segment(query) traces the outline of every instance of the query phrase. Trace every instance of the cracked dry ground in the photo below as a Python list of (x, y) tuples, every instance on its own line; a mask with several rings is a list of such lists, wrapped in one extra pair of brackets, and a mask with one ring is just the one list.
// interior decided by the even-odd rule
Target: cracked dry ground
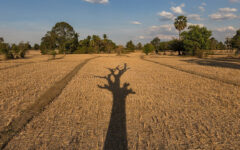
[[(198, 70), (200, 73), (202, 69), (212, 70), (217, 69), (221, 77), (225, 70), (229, 71), (229, 68), (221, 68), (212, 66), (208, 66), (192, 65), (196, 74), (192, 74), (140, 59), (140, 54), (132, 54), (127, 56), (104, 55), (90, 61), (82, 68), (78, 72), (53, 102), (47, 106), (43, 112), (33, 118), (25, 127), (8, 142), (4, 149), (95, 149), (185, 149), (238, 149), (240, 146), (240, 101), (239, 86), (234, 85), (196, 75)], [(151, 60), (158, 61), (166, 59), (170, 63), (171, 59), (177, 62), (176, 58), (152, 58), (148, 56), (146, 59)], [(113, 68), (113, 72), (117, 75), (121, 73), (119, 87), (117, 77), (111, 76), (110, 75)], [(118, 89), (125, 97), (116, 98), (113, 94), (117, 95)], [(112, 109), (114, 101), (116, 101), (116, 108)], [(240, 75), (235, 69), (235, 77)], [(81, 54), (74, 56), (81, 58)], [(115, 68), (120, 65), (119, 71)], [(127, 67), (124, 71), (124, 63)], [(218, 74), (214, 74), (217, 80)], [(121, 105), (119, 101), (125, 101)], [(188, 66), (184, 69), (192, 68)], [(231, 81), (231, 76), (227, 78)], [(197, 70), (198, 66), (202, 68)], [(115, 111), (115, 115), (111, 114)]]

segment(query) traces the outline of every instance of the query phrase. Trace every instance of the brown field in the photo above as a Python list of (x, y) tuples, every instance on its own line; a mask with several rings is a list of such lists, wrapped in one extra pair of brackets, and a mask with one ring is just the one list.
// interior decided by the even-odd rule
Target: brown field
[(0, 61), (0, 79), (1, 83), (0, 92), (0, 149), (78, 149), (82, 150), (87, 149), (160, 149), (239, 149), (240, 143), (240, 59), (222, 57), (201, 59), (190, 57), (183, 57), (159, 55), (152, 55), (146, 56), (140, 53), (136, 53), (119, 56), (114, 54), (88, 55), (74, 55), (58, 56), (56, 60), (49, 60), (49, 56), (42, 56), (36, 52), (29, 54), (27, 59), (8, 61)]

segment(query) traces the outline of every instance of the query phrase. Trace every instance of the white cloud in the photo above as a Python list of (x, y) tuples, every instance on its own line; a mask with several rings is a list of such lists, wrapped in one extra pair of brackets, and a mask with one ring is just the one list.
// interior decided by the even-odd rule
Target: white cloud
[(162, 40), (171, 40), (178, 37), (176, 36), (178, 35), (166, 35), (162, 34), (158, 34), (154, 37), (157, 37)]
[(226, 27), (216, 28), (215, 30), (219, 32), (233, 31), (234, 31), (238, 30), (234, 27), (232, 26), (228, 26)]
[(188, 26), (195, 25), (197, 25), (201, 27), (204, 27), (204, 24), (198, 24), (190, 23), (189, 21)]
[(163, 20), (172, 20), (176, 17), (170, 12), (162, 11), (163, 12), (160, 12), (157, 14), (163, 18)]
[(163, 24), (165, 25), (154, 26), (150, 26), (147, 30), (147, 38), (148, 36), (150, 40), (151, 39), (155, 37), (159, 37), (162, 40), (170, 40), (174, 38), (176, 38), (178, 33), (173, 24)]
[(205, 10), (205, 6), (206, 6), (208, 5), (204, 2), (197, 8), (201, 11), (204, 12)]
[(168, 20), (173, 20), (175, 19), (177, 15), (181, 15), (185, 13), (182, 8), (186, 6), (185, 5), (183, 2), (181, 5), (175, 7), (171, 7), (170, 9), (172, 12), (163, 11), (158, 13), (159, 14), (157, 15), (162, 17), (161, 20), (170, 21)]
[(109, 3), (109, 0), (83, 0), (90, 3), (95, 3), (104, 4)]
[(139, 25), (143, 24), (141, 22), (137, 21), (132, 21), (131, 24)]
[(167, 25), (153, 26), (149, 27), (149, 30), (153, 32), (156, 31), (163, 31), (172, 32), (174, 27), (172, 24), (165, 24)]
[(216, 28), (212, 29), (213, 33), (213, 36), (217, 38), (217, 39), (221, 41), (225, 41), (225, 38), (228, 37), (232, 37), (235, 33), (237, 29), (238, 28), (236, 28), (232, 26), (226, 26), (228, 27), (224, 27)]
[(226, 20), (235, 19), (239, 17), (239, 16), (233, 13), (238, 11), (237, 10), (236, 8), (231, 8), (227, 7), (225, 8), (219, 8), (218, 12), (216, 13), (212, 13), (214, 14), (209, 15), (210, 18), (214, 20)]
[(238, 18), (238, 16), (232, 13), (217, 13), (209, 15), (210, 18), (214, 20), (223, 20), (234, 19)]
[(202, 20), (201, 16), (197, 14), (190, 14), (189, 13), (188, 18), (194, 20), (199, 20), (197, 21)]
[(235, 8), (230, 8), (226, 7), (228, 8), (219, 8), (219, 12), (224, 12), (228, 13), (233, 12), (237, 12), (237, 9)]
[(240, 2), (240, 0), (229, 0), (229, 2), (233, 3), (237, 3)]
[(138, 39), (142, 39), (141, 40), (146, 38), (144, 37), (146, 36), (138, 36)]
[(205, 10), (206, 9), (202, 6), (200, 6), (198, 7), (200, 11), (204, 12)]
[(183, 12), (182, 8), (185, 7), (185, 4), (182, 4), (179, 6), (169, 8), (173, 11), (171, 12), (174, 12), (176, 14), (184, 14), (184, 10)]
[(202, 5), (202, 6), (206, 6), (207, 4), (203, 2)]

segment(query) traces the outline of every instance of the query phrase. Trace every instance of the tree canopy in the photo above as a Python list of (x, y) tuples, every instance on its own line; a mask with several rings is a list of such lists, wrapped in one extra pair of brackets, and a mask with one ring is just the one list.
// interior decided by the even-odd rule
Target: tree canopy
[(151, 43), (157, 51), (158, 50), (160, 49), (160, 39), (157, 37), (155, 37), (151, 42)]
[(135, 46), (132, 40), (131, 40), (127, 42), (126, 45), (126, 49), (132, 51), (136, 50), (135, 49)]
[(11, 45), (7, 43), (1, 42), (0, 43), (0, 53), (2, 53), (5, 57), (7, 59), (11, 59), (24, 58), (26, 54), (26, 53), (31, 47), (29, 43), (27, 41), (26, 43), (22, 42), (21, 42), (17, 45), (18, 44), (13, 44)]
[(143, 47), (141, 42), (139, 42), (136, 47), (137, 50), (142, 50)]
[(207, 50), (209, 48), (209, 44), (210, 38), (212, 34), (212, 32), (205, 27), (201, 27), (198, 25), (192, 25), (188, 27), (188, 31), (186, 31), (182, 32), (181, 36), (183, 41), (184, 46), (184, 50), (186, 50), (188, 52), (192, 53), (192, 55), (195, 55), (196, 50)]
[(0, 43), (3, 43), (4, 42), (4, 38), (2, 37), (0, 37)]
[(153, 51), (154, 51), (154, 46), (150, 43), (148, 43), (144, 45), (143, 52), (147, 55)]
[(178, 16), (175, 20), (174, 24), (175, 28), (179, 31), (179, 40), (181, 38), (180, 33), (181, 35), (181, 31), (185, 29), (187, 26), (187, 17), (185, 16)]
[(55, 25), (52, 29), (52, 30), (47, 32), (43, 38), (42, 37), (41, 44), (40, 49), (41, 49), (43, 54), (47, 53), (49, 51), (53, 50), (57, 48), (59, 49), (60, 53), (71, 53), (77, 49), (78, 45), (78, 35), (75, 31), (72, 26), (65, 22), (59, 22), (55, 24)]
[(233, 37), (231, 41), (232, 47), (235, 48), (240, 49), (240, 28)]
[(77, 49), (74, 53), (105, 53), (111, 53), (115, 48), (116, 50), (116, 45), (112, 40), (108, 39), (107, 35), (105, 33), (102, 40), (98, 35), (89, 36), (86, 38), (80, 41), (79, 40), (79, 44), (78, 51)]

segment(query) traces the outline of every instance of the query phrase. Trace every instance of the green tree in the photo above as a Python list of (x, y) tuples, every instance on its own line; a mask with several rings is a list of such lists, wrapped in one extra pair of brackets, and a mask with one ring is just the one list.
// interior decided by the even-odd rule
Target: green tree
[(78, 44), (78, 39), (79, 35), (76, 33), (75, 32), (74, 38), (70, 40), (67, 40), (64, 45), (64, 49), (65, 53), (73, 53), (76, 49), (77, 51), (78, 46), (79, 42)]
[(93, 48), (95, 53), (100, 53), (100, 49), (102, 45), (102, 43), (101, 39), (98, 35), (94, 35), (92, 36), (92, 40), (91, 44)]
[(43, 54), (45, 53), (46, 54), (50, 49), (50, 51), (55, 49), (58, 48), (60, 53), (73, 53), (78, 47), (78, 35), (74, 30), (72, 26), (65, 22), (59, 22), (55, 24), (55, 25), (52, 29), (52, 30), (47, 32), (46, 34), (42, 39), (40, 48)]
[[(179, 31), (179, 40), (181, 40), (181, 31), (183, 31), (187, 26), (187, 17), (185, 16), (178, 16), (175, 20), (174, 24), (175, 28)], [(180, 56), (181, 54), (181, 49), (178, 49), (178, 52)]]
[(135, 49), (135, 45), (134, 45), (132, 40), (130, 40), (130, 41), (126, 43), (126, 49), (132, 51), (136, 50)]
[(106, 34), (103, 34), (103, 38), (105, 39), (109, 39), (108, 38)]
[(141, 42), (139, 42), (136, 47), (138, 51), (139, 50), (142, 50), (143, 47)]
[(187, 26), (187, 17), (185, 16), (178, 16), (175, 20), (174, 24), (175, 28), (179, 31), (179, 41), (181, 38), (181, 31), (185, 29)]
[(108, 38), (106, 34), (103, 35), (103, 41), (102, 39), (100, 51), (106, 53), (108, 50)]
[(213, 36), (209, 41), (209, 49), (212, 50), (217, 50), (218, 48), (218, 42)]
[(174, 39), (168, 42), (169, 44), (169, 48), (174, 51), (178, 51), (178, 53), (180, 48), (181, 50), (181, 51), (184, 55), (185, 53), (184, 43), (183, 40)]
[(4, 55), (5, 57), (5, 59), (13, 59), (14, 57), (10, 49), (11, 49), (10, 45), (7, 43), (1, 42), (0, 45), (0, 53)]
[(34, 49), (35, 50), (39, 50), (40, 46), (40, 45), (35, 43), (33, 47)]
[(107, 35), (105, 33), (102, 40), (98, 35), (89, 36), (85, 39), (80, 41), (79, 44), (78, 50), (74, 53), (101, 53), (99, 52), (107, 53), (111, 53), (115, 48), (116, 50), (116, 45), (112, 40), (108, 39)]
[(57, 48), (56, 41), (56, 35), (52, 32), (50, 31), (49, 30), (41, 40), (41, 42), (40, 49), (42, 54), (47, 54), (49, 51), (54, 50)]
[(164, 51), (165, 52), (167, 50), (169, 50), (169, 42), (160, 42), (159, 49), (160, 51)]
[(15, 58), (19, 58), (20, 56), (19, 55), (19, 51), (20, 51), (18, 47), (18, 45), (14, 44), (12, 44), (11, 49), (12, 53), (14, 57)]
[(25, 58), (26, 53), (29, 49), (29, 45), (31, 45), (27, 42), (28, 43), (20, 42), (18, 46), (19, 51), (19, 55), (21, 58)]
[(154, 47), (155, 48), (151, 43), (147, 43), (149, 44), (144, 45), (143, 52), (147, 55), (153, 51), (154, 51)]
[(151, 44), (156, 48), (154, 49), (159, 50), (160, 46), (160, 39), (157, 37), (155, 37), (151, 42)]
[(76, 33), (72, 26), (66, 22), (60, 22), (56, 23), (54, 27), (53, 27), (51, 31), (55, 36), (56, 41), (55, 41), (58, 48), (59, 48), (60, 52), (66, 53), (70, 53), (70, 49), (66, 49), (65, 44), (68, 43), (72, 42), (73, 41), (77, 38), (79, 37), (75, 35), (77, 34)]
[(2, 37), (0, 37), (0, 43), (3, 43), (4, 42), (4, 38)]
[(195, 55), (198, 50), (205, 50), (209, 49), (209, 41), (212, 34), (212, 32), (205, 27), (201, 27), (198, 25), (193, 25), (188, 27), (188, 31), (184, 31), (181, 35), (183, 41), (184, 47), (184, 48), (187, 52), (193, 54), (191, 55)]
[(103, 48), (105, 52), (111, 53), (111, 52), (118, 47), (116, 45), (112, 40), (108, 39), (108, 38), (106, 34), (104, 34), (103, 37), (104, 38), (102, 44), (103, 42)]
[(240, 28), (233, 37), (231, 41), (231, 43), (232, 47), (237, 49), (236, 55), (237, 54), (239, 54), (240, 52)]
[(225, 43), (226, 47), (228, 50), (232, 49), (232, 43), (231, 42), (232, 38), (228, 38), (230, 37), (226, 38)]
[(222, 42), (218, 42), (217, 49), (220, 50), (226, 50), (227, 49), (225, 44)]

